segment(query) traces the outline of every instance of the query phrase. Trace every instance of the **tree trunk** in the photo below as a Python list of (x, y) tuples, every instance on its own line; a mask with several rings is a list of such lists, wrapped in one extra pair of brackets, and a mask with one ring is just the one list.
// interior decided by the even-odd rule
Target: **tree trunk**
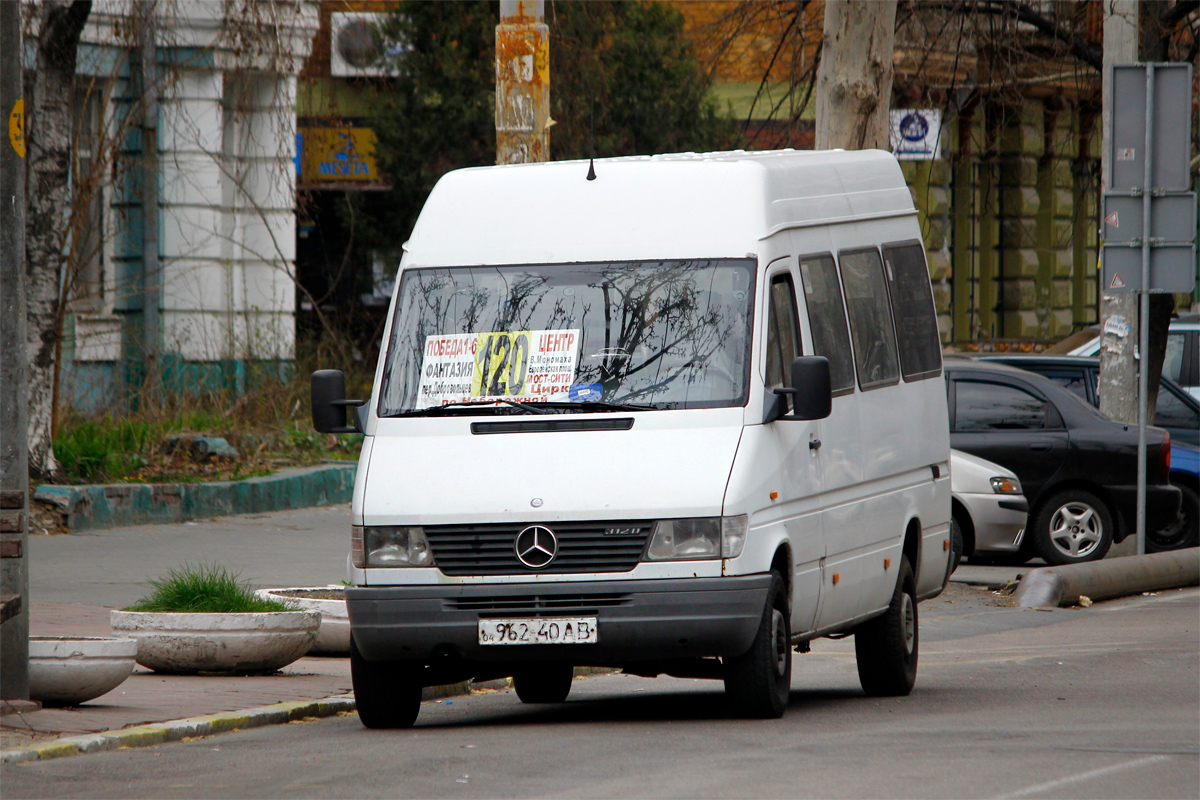
[(69, 186), (75, 69), (78, 43), (91, 8), (91, 2), (46, 0), (40, 10), (41, 20), (36, 70), (28, 79), (31, 108), (27, 115), (28, 177), (26, 228), (27, 313), (27, 338), (29, 350), (29, 466), (32, 477), (44, 480), (58, 470), (52, 446), (59, 345), (62, 331), (63, 285), (71, 207)]
[(875, 148), (890, 150), (889, 111), (893, 77), (893, 59), (896, 0), (825, 0), (823, 41), (816, 90), (816, 150), (839, 148), (851, 150)]

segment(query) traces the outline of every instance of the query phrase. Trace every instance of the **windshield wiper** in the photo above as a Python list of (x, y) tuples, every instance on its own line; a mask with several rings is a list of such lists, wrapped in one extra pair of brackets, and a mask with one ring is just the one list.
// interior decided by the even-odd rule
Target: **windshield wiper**
[(395, 415), (396, 416), (430, 416), (437, 415), (446, 410), (469, 407), (498, 409), (497, 403), (522, 410), (526, 413), (535, 414), (545, 414), (553, 412), (539, 406), (545, 404), (537, 404), (500, 398), (495, 400), (456, 401), (420, 409), (409, 410)]
[(540, 401), (535, 404), (545, 408), (564, 410), (599, 411), (629, 411), (658, 410), (660, 406), (652, 404), (640, 404), (624, 403), (589, 400), (579, 401)]

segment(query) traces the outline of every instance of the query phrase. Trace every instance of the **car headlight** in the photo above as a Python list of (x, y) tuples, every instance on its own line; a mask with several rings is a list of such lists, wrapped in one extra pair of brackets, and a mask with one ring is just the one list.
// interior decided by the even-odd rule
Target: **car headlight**
[(1022, 488), (1019, 482), (1016, 478), (1000, 477), (992, 477), (990, 481), (993, 491), (998, 494), (1010, 494), (1017, 495), (1022, 494)]
[(426, 537), (421, 527), (392, 526), (374, 526), (368, 527), (352, 526), (352, 563), (359, 568), (427, 567), (434, 565), (434, 558)]
[(645, 554), (646, 561), (735, 558), (741, 553), (744, 546), (748, 517), (742, 515), (737, 517), (682, 519), (657, 521)]

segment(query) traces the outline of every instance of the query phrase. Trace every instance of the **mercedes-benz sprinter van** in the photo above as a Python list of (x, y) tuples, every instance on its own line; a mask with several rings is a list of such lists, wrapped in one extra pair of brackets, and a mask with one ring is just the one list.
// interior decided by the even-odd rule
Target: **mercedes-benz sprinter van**
[(313, 375), (313, 417), (317, 430), (365, 433), (353, 497), (348, 598), (354, 689), (361, 721), (370, 728), (412, 726), (424, 686), (511, 676), (517, 695), (525, 702), (561, 702), (568, 695), (575, 666), (616, 667), (629, 674), (720, 678), (737, 710), (747, 716), (779, 717), (788, 706), (792, 654), (817, 636), (854, 634), (860, 682), (869, 695), (902, 695), (914, 686), (918, 653), (918, 601), (940, 593), (947, 573), (950, 513), (947, 415), (937, 321), (916, 212), (897, 161), (884, 151), (777, 152), (666, 155), (597, 160), (590, 179), (587, 161), (464, 169), (444, 175), (432, 192), (404, 249), (370, 401), (346, 400), (341, 372), (326, 369)]

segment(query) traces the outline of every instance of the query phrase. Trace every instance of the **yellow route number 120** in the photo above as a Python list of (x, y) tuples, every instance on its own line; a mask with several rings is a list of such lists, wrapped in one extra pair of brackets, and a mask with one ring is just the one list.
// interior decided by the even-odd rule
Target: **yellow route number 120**
[(472, 382), (471, 396), (478, 397), (520, 396), (524, 394), (530, 350), (530, 331), (515, 331), (511, 332), (492, 332), (480, 334)]

